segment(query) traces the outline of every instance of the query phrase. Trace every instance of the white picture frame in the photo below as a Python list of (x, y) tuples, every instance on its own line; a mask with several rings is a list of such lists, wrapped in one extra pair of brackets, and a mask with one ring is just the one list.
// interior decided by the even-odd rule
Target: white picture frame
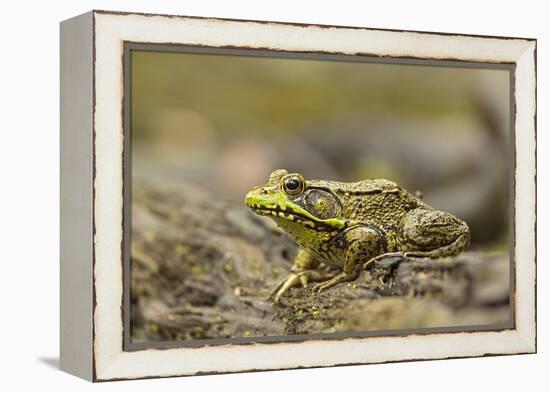
[[(308, 25), (176, 16), (93, 11), (61, 23), (61, 364), (63, 370), (91, 381), (98, 381), (327, 366), (526, 353), (536, 353), (536, 39), (492, 37), (346, 27)], [(310, 339), (302, 342), (231, 344), (211, 346), (124, 350), (124, 224), (124, 117), (124, 43), (138, 43), (266, 50), (276, 52), (318, 53), (351, 56), (370, 56), (380, 59), (402, 59), (438, 62), (446, 61), (508, 64), (513, 68), (514, 132), (515, 139), (514, 206), (514, 323), (512, 327), (493, 331), (438, 332), (426, 334), (342, 338), (333, 340)]]

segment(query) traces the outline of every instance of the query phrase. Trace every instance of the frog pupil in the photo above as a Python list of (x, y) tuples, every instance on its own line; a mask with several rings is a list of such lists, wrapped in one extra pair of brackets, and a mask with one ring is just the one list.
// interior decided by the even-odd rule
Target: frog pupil
[(288, 190), (289, 189), (290, 191), (294, 191), (298, 189), (300, 185), (298, 180), (295, 178), (291, 178), (293, 179), (289, 179), (286, 184)]

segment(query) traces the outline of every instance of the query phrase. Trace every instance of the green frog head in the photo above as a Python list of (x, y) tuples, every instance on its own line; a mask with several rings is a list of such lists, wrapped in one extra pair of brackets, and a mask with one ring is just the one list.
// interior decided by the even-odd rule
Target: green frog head
[(271, 173), (267, 184), (253, 187), (246, 196), (246, 203), (256, 214), (268, 216), (274, 220), (279, 226), (299, 241), (310, 243), (314, 238), (324, 234), (334, 235), (346, 226), (346, 221), (342, 216), (342, 205), (338, 197), (330, 188), (327, 182), (317, 181), (308, 181), (299, 173), (289, 173), (283, 169), (278, 169)]

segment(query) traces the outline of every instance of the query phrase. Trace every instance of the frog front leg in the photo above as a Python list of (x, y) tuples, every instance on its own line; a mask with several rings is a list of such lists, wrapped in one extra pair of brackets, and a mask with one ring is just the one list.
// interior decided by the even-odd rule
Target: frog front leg
[(309, 281), (314, 281), (325, 280), (334, 276), (334, 274), (320, 270), (318, 270), (320, 263), (310, 251), (304, 248), (300, 248), (296, 257), (295, 257), (293, 266), (291, 269), (291, 273), (273, 287), (268, 296), (268, 299), (273, 299), (274, 303), (279, 303), (280, 299), (290, 288), (301, 285), (305, 288)]
[(343, 266), (343, 271), (329, 280), (319, 283), (314, 286), (314, 290), (320, 292), (341, 283), (355, 280), (363, 269), (363, 265), (377, 255), (384, 252), (384, 247), (381, 234), (376, 230), (370, 227), (364, 226), (358, 226), (347, 231), (344, 236), (345, 256), (345, 260)]

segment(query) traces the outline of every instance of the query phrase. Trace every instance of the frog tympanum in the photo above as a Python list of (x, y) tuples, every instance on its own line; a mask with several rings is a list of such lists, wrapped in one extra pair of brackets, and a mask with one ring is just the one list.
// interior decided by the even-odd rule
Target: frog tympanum
[(427, 257), (432, 258), (456, 255), (465, 249), (470, 244), (470, 230), (466, 223), (451, 213), (437, 210), (429, 206), (416, 196), (395, 183), (384, 179), (373, 179), (350, 183), (318, 180), (306, 180), (302, 175), (279, 169), (271, 173), (267, 184), (254, 187), (246, 196), (246, 203), (254, 212), (271, 218), (298, 243), (299, 249), (290, 274), (273, 288), (269, 296), (277, 303), (285, 292), (293, 286), (302, 285), (306, 287), (309, 281), (319, 281), (313, 288), (320, 292), (340, 283), (355, 280), (363, 269), (368, 269), (374, 262), (388, 256), (415, 257)]

